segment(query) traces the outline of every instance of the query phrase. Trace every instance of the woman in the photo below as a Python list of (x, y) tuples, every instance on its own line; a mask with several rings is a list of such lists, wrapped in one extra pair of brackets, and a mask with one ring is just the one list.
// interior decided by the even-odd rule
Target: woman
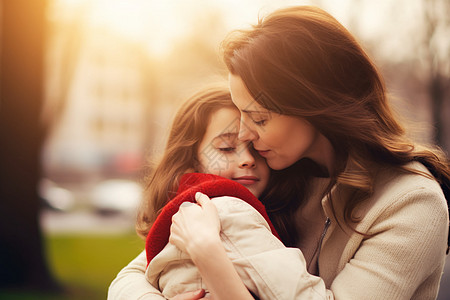
[[(278, 10), (261, 20), (252, 29), (233, 33), (223, 43), (224, 59), (230, 73), (229, 80), (233, 101), (241, 113), (240, 140), (252, 142), (254, 147), (281, 178), (285, 172), (295, 169), (299, 178), (307, 176), (307, 183), (296, 198), (286, 197), (278, 201), (272, 197), (265, 204), (271, 218), (286, 245), (297, 246), (305, 257), (306, 265), (297, 271), (304, 283), (304, 296), (314, 299), (436, 299), (446, 255), (448, 236), (448, 208), (444, 194), (449, 198), (450, 174), (448, 160), (441, 151), (415, 144), (408, 139), (389, 106), (383, 81), (372, 62), (349, 32), (329, 14), (318, 8), (304, 6)], [(211, 216), (211, 202), (203, 195), (199, 203), (205, 211), (195, 214), (187, 208), (182, 208), (174, 217), (169, 240), (192, 257), (215, 299), (252, 299), (251, 295), (240, 285), (234, 273), (221, 272), (230, 262), (221, 254), (218, 233), (220, 228)], [(305, 162), (315, 164), (317, 172), (303, 166)], [(323, 285), (311, 283), (319, 275)], [(178, 299), (195, 299), (184, 295)], [(279, 184), (273, 184), (272, 189), (279, 189)], [(288, 183), (296, 180), (291, 176)]]

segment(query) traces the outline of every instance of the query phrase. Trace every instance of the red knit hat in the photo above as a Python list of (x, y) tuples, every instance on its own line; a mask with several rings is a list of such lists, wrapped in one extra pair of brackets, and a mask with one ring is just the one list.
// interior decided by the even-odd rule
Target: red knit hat
[(202, 192), (211, 198), (223, 196), (230, 196), (239, 198), (245, 201), (256, 209), (265, 219), (269, 225), (272, 232), (277, 238), (280, 238), (269, 218), (263, 204), (246, 188), (242, 185), (233, 181), (216, 175), (200, 173), (190, 173), (185, 175), (181, 178), (179, 187), (176, 196), (166, 204), (156, 219), (148, 234), (146, 241), (146, 251), (148, 263), (162, 250), (169, 241), (170, 229), (172, 217), (178, 210), (181, 203), (188, 201), (195, 203), (195, 196), (196, 192)]

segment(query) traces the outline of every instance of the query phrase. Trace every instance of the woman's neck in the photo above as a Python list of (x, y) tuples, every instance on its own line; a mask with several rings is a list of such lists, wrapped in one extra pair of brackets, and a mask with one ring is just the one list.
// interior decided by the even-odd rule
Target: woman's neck
[(322, 134), (318, 132), (318, 135), (309, 156), (309, 158), (316, 162), (318, 164), (326, 169), (329, 175), (334, 173), (335, 159), (335, 152), (333, 147), (330, 141)]

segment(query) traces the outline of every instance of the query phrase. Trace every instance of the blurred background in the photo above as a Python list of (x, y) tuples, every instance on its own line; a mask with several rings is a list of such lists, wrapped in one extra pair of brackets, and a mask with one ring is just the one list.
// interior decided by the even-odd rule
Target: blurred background
[[(220, 57), (220, 42), (230, 30), (247, 27), (256, 22), (259, 15), (284, 6), (311, 4), (328, 10), (357, 37), (383, 73), (396, 110), (405, 121), (411, 136), (416, 140), (440, 145), (448, 154), (450, 143), (450, 1), (446, 0), (343, 0), (339, 1), (237, 0), (0, 0), (0, 11), (0, 299), (105, 299), (108, 286), (120, 269), (143, 250), (144, 244), (134, 232), (135, 211), (141, 196), (147, 163), (157, 158), (163, 148), (168, 126), (179, 102), (206, 83), (226, 79), (226, 71)], [(450, 299), (450, 266), (446, 266), (438, 299)]]

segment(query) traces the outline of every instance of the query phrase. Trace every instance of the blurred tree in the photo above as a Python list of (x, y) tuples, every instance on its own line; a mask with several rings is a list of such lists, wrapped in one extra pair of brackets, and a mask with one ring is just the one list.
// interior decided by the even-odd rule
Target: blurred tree
[(168, 95), (162, 95), (171, 101), (185, 99), (187, 93), (191, 93), (198, 90), (199, 86), (215, 81), (226, 80), (227, 73), (226, 68), (218, 52), (220, 42), (227, 32), (222, 14), (216, 9), (210, 7), (205, 11), (199, 11), (195, 17), (195, 21), (192, 22), (192, 26), (186, 35), (175, 42), (169, 54), (161, 63), (160, 69), (162, 73), (163, 80), (161, 89), (171, 93)]
[[(44, 67), (47, 82), (45, 100), (42, 111), (42, 120), (46, 131), (51, 131), (51, 128), (57, 126), (64, 113), (68, 102), (67, 99), (69, 95), (72, 82), (79, 59), (80, 54), (83, 41), (82, 33), (85, 25), (83, 21), (89, 7), (89, 2), (80, 2), (80, 4), (70, 7), (70, 14), (64, 14), (64, 20), (56, 20), (51, 17), (51, 11), (56, 10), (53, 6), (49, 10), (49, 20), (46, 35), (47, 67)], [(53, 0), (52, 5), (56, 6)]]
[[(352, 0), (347, 2), (348, 10), (346, 14), (347, 22), (350, 31), (360, 37), (366, 49), (378, 59), (377, 63), (388, 80), (387, 84), (390, 90), (396, 90), (403, 99), (392, 99), (401, 105), (401, 114), (409, 117), (413, 116), (414, 124), (412, 131), (420, 130), (424, 132), (415, 132), (416, 138), (423, 142), (433, 142), (449, 152), (450, 148), (450, 47), (449, 39), (450, 33), (450, 0), (384, 1), (376, 2)], [(381, 17), (376, 26), (377, 30), (363, 32), (365, 17), (373, 9), (384, 4), (383, 13), (384, 23)], [(403, 10), (409, 10), (410, 19), (401, 19), (399, 15)], [(315, 0), (315, 2), (323, 5), (327, 1)], [(423, 121), (427, 121), (431, 128), (424, 126)], [(421, 120), (416, 120), (419, 115)], [(405, 107), (405, 103), (411, 104)]]
[[(450, 101), (450, 50), (448, 46), (448, 40), (450, 33), (450, 1), (446, 0), (422, 0), (424, 17), (425, 22), (422, 49), (423, 56), (428, 68), (429, 74), (427, 88), (432, 107), (432, 112), (435, 129), (434, 141), (439, 145), (445, 147), (444, 138), (444, 119), (443, 115), (446, 105), (445, 101)], [(445, 41), (447, 45), (443, 45)]]
[(43, 100), (43, 70), (46, 0), (1, 0), (1, 4), (0, 81), (0, 93), (1, 97), (0, 110), (0, 217), (0, 289), (11, 288), (49, 290), (56, 289), (57, 285), (53, 279), (47, 266), (38, 219), (40, 204), (36, 186), (40, 176), (40, 151), (45, 131), (40, 125), (40, 116)]

